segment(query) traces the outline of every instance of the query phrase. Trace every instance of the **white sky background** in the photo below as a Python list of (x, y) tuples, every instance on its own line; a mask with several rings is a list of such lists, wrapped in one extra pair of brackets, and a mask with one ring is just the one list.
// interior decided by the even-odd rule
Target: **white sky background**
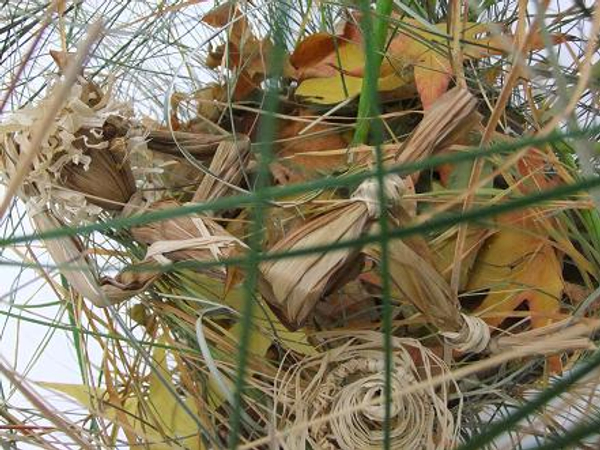
[[(143, 26), (126, 24), (131, 21), (148, 16), (157, 8), (155, 2), (134, 2), (129, 6), (129, 10), (119, 14), (119, 21), (112, 24), (111, 17), (116, 15), (120, 2), (86, 1), (85, 5), (88, 16), (83, 22), (102, 19), (107, 26), (106, 35), (89, 66), (96, 67), (114, 52), (114, 48), (135, 36), (143, 46), (129, 57), (121, 59), (144, 74), (138, 79), (133, 79), (128, 75), (137, 73), (129, 67), (112, 73), (121, 84), (121, 97), (130, 99), (135, 109), (160, 121), (162, 117), (162, 103), (167, 89), (184, 57), (198, 58), (193, 66), (197, 67), (204, 57), (193, 50), (208, 37), (210, 30), (198, 23), (203, 11), (210, 7), (211, 2), (192, 6), (179, 13), (171, 31), (166, 20), (161, 31), (145, 30)], [(15, 372), (28, 380), (67, 383), (83, 383), (71, 332), (0, 315), (0, 355), (11, 364)], [(2, 254), (0, 270), (0, 313), (22, 314), (27, 318), (48, 324), (55, 323), (70, 325), (66, 310), (57, 304), (21, 311), (13, 305), (37, 306), (57, 302), (57, 296), (36, 271), (19, 267), (23, 256), (7, 248)], [(52, 27), (45, 31), (47, 39), (40, 45), (39, 55), (24, 73), (27, 85), (20, 85), (11, 99), (7, 112), (20, 105), (43, 85), (47, 76), (56, 70), (47, 50), (61, 48), (59, 35), (56, 28)], [(11, 406), (11, 412), (21, 418), (27, 417), (27, 412), (21, 415), (13, 408), (29, 408), (29, 403), (0, 376), (0, 404), (4, 401)], [(56, 394), (32, 385), (60, 411), (81, 410), (76, 404), (68, 401)], [(10, 12), (5, 6), (0, 8), (0, 28), (8, 21), (7, 14), (15, 14), (32, 8), (37, 2), (9, 1)], [(176, 90), (189, 92), (209, 78), (206, 74), (200, 70), (192, 73), (195, 79), (175, 80)], [(100, 362), (101, 351), (93, 339), (88, 339), (87, 350), (90, 361)], [(24, 206), (18, 203), (12, 211), (12, 223), (5, 221), (3, 233), (13, 229), (15, 220), (24, 213)], [(12, 78), (13, 73), (3, 73), (0, 79), (0, 99), (4, 96), (6, 87)], [(29, 46), (24, 41), (18, 53), (9, 63), (15, 68)], [(29, 234), (34, 231), (26, 216), (16, 234)], [(36, 252), (41, 264), (54, 265), (44, 251)], [(86, 30), (78, 23), (74, 23), (74, 33), (80, 35)], [(178, 48), (164, 44), (169, 38), (179, 43)], [(68, 49), (72, 51), (81, 38), (74, 38)], [(38, 448), (29, 444), (19, 443), (18, 448)], [(3, 440), (4, 431), (0, 430), (0, 447)], [(161, 41), (163, 45), (153, 45), (154, 40)]]
[[(200, 53), (196, 52), (198, 44), (208, 37), (210, 30), (200, 25), (198, 20), (202, 13), (211, 3), (193, 6), (178, 14), (178, 18), (171, 23), (165, 21), (161, 30), (123, 25), (135, 18), (145, 16), (155, 8), (143, 2), (133, 2), (130, 13), (121, 14), (121, 22), (108, 24), (107, 36), (97, 52), (93, 65), (97, 67), (105, 57), (110, 56), (111, 50), (130, 38), (147, 39), (147, 45), (140, 48), (129, 60), (132, 66), (142, 72), (141, 76), (129, 66), (113, 74), (126, 88), (121, 92), (132, 100), (137, 110), (141, 110), (159, 120), (163, 117), (162, 104), (166, 90), (183, 58), (187, 56), (193, 67), (191, 71), (185, 70), (176, 80), (176, 86), (179, 91), (190, 92), (209, 76), (199, 68), (205, 46)], [(0, 315), (0, 355), (10, 362), (15, 371), (32, 381), (50, 381), (80, 384), (82, 380), (70, 332), (39, 325), (26, 320), (8, 319)], [(10, 305), (13, 301), (18, 304), (32, 306), (58, 301), (56, 295), (33, 269), (23, 270), (19, 266), (2, 265), (0, 269), (0, 313), (21, 314), (20, 310)], [(48, 40), (42, 43), (40, 56), (26, 72), (25, 77), (30, 80), (27, 86), (21, 86), (9, 105), (13, 108), (20, 104), (39, 88), (52, 64), (47, 56), (47, 49), (60, 49), (60, 40), (56, 29), (48, 30)], [(70, 325), (66, 311), (62, 316), (58, 316), (62, 309), (58, 304), (29, 310), (23, 313), (26, 317), (48, 323), (56, 321)], [(114, 14), (117, 2), (94, 1), (86, 3), (89, 14), (107, 19)], [(13, 406), (27, 407), (28, 403), (0, 377), (3, 400)], [(20, 262), (22, 257), (7, 249), (2, 255), (0, 262)], [(36, 2), (9, 2), (9, 8), (25, 10)], [(12, 73), (4, 73), (0, 83), (0, 98), (2, 98)], [(92, 360), (100, 361), (100, 351), (91, 343), (88, 348)], [(26, 218), (17, 234), (28, 234), (34, 231)], [(58, 405), (68, 405), (56, 395), (49, 395), (45, 392), (45, 398), (51, 398)], [(23, 212), (23, 205), (18, 205), (12, 216), (13, 221)], [(44, 252), (39, 252), (40, 262), (51, 264)], [(0, 28), (6, 18), (7, 10), (0, 10)], [(15, 55), (12, 62), (17, 61), (29, 46), (25, 42), (19, 56)], [(79, 23), (73, 25), (76, 34), (80, 35), (84, 30)], [(179, 42), (179, 47), (164, 44), (169, 40)], [(6, 222), (4, 232), (14, 225)], [(19, 444), (19, 448), (34, 448), (25, 444)], [(0, 444), (3, 433), (0, 429)]]

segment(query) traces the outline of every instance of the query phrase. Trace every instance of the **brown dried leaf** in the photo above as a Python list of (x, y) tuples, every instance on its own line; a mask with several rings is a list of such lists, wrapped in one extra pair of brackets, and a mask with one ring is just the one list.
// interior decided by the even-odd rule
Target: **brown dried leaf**
[[(316, 304), (349, 268), (356, 261), (357, 253), (352, 247), (325, 253), (312, 253), (304, 256), (267, 261), (260, 264), (260, 275), (259, 289), (262, 295), (285, 325), (293, 330), (303, 326)], [(279, 253), (313, 247), (357, 238), (363, 233), (368, 221), (367, 206), (362, 202), (353, 202), (316, 218), (302, 226), (271, 248), (270, 252)]]

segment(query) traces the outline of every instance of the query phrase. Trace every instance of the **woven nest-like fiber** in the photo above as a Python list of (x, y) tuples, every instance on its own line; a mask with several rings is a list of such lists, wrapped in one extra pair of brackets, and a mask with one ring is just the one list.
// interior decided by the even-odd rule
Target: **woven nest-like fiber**
[[(381, 449), (384, 439), (385, 405), (384, 389), (385, 383), (385, 363), (380, 334), (373, 332), (359, 332), (350, 341), (303, 361), (284, 373), (277, 384), (275, 395), (283, 410), (279, 423), (287, 428), (293, 423), (292, 432), (284, 436), (282, 444), (283, 448), (298, 450), (308, 448), (331, 449)], [(458, 386), (452, 381), (437, 387), (427, 386), (420, 390), (403, 394), (406, 389), (449, 370), (444, 362), (414, 339), (393, 338), (390, 422), (391, 449), (443, 449), (452, 448), (456, 442), (459, 428), (462, 399)], [(454, 414), (447, 407), (450, 394), (458, 399)]]

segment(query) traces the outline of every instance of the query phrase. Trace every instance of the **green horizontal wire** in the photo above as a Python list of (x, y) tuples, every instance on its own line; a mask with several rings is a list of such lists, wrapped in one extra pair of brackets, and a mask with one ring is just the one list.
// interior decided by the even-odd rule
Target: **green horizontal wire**
[[(395, 239), (405, 238), (415, 234), (437, 230), (462, 223), (488, 218), (548, 201), (594, 188), (600, 187), (600, 177), (589, 180), (584, 180), (580, 182), (552, 189), (492, 206), (478, 208), (461, 213), (441, 214), (421, 224), (390, 230), (389, 237)], [(259, 257), (260, 261), (297, 257), (315, 253), (320, 253), (353, 247), (357, 248), (380, 242), (380, 234), (370, 234), (356, 239), (342, 241), (320, 246), (316, 246), (279, 252), (261, 253)], [(231, 257), (215, 261), (182, 261), (155, 267), (158, 271), (167, 272), (177, 269), (208, 268), (218, 266), (228, 266), (244, 264), (246, 257)], [(135, 266), (128, 268), (135, 272)]]
[[(0, 247), (29, 242), (40, 239), (51, 239), (89, 233), (106, 229), (124, 229), (172, 218), (210, 211), (230, 209), (251, 205), (256, 199), (256, 195), (252, 193), (222, 198), (208, 203), (187, 205), (175, 208), (158, 211), (153, 211), (140, 215), (124, 218), (111, 219), (104, 222), (75, 227), (63, 227), (45, 232), (0, 239)], [(545, 144), (559, 140), (581, 136), (586, 136), (590, 133), (600, 132), (600, 125), (592, 130), (562, 133), (556, 132), (545, 137), (531, 138), (525, 138), (515, 143), (502, 143), (489, 147), (479, 148), (451, 155), (434, 156), (418, 162), (402, 164), (384, 171), (384, 175), (395, 174), (404, 175), (438, 166), (443, 164), (470, 161), (480, 157), (485, 157), (509, 152), (528, 146)], [(340, 187), (356, 184), (373, 177), (376, 173), (369, 171), (337, 177), (325, 178), (302, 184), (270, 187), (266, 188), (262, 191), (267, 199), (275, 199), (315, 190)], [(566, 189), (565, 195), (596, 186), (593, 181), (585, 181), (570, 186), (579, 186), (579, 189)], [(556, 194), (547, 199), (557, 198)]]

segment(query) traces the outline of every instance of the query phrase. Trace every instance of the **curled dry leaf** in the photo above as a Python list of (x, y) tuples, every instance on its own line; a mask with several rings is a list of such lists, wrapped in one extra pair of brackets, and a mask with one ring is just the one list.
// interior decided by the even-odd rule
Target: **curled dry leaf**
[[(297, 257), (283, 258), (260, 263), (260, 276), (259, 291), (285, 325), (294, 330), (304, 325), (318, 300), (333, 286), (346, 271), (358, 261), (358, 251), (350, 248), (323, 253), (313, 253)], [(366, 205), (362, 202), (353, 202), (348, 205), (340, 207), (312, 220), (299, 228), (272, 247), (269, 252), (279, 253), (304, 249), (355, 239), (363, 233), (369, 219)]]
[[(222, 259), (233, 256), (245, 246), (241, 241), (230, 234), (222, 227), (209, 217), (191, 214), (181, 217), (177, 217), (158, 221), (132, 228), (131, 233), (136, 240), (149, 246), (145, 257), (145, 261), (155, 261), (161, 264), (170, 264), (171, 262), (182, 261), (216, 262)], [(154, 211), (175, 209), (182, 206), (178, 201), (167, 199), (155, 203), (149, 208)], [(199, 270), (210, 274), (224, 281), (227, 274), (223, 265), (216, 265)]]
[[(131, 130), (136, 127), (129, 105), (114, 100), (110, 84), (103, 90), (93, 83), (81, 78), (73, 87), (61, 110), (55, 118), (33, 164), (33, 168), (26, 177), (21, 194), (28, 199), (35, 190), (35, 202), (40, 205), (45, 204), (67, 222), (74, 225), (94, 218), (101, 212), (101, 208), (119, 211), (136, 190), (128, 158), (131, 153), (145, 151), (145, 141)], [(22, 149), (29, 145), (32, 128), (45, 113), (47, 103), (52, 96), (52, 88), (47, 96), (36, 105), (22, 109), (12, 114), (0, 126), (0, 145), (6, 176), (10, 179)], [(122, 124), (118, 131), (108, 126), (108, 122), (117, 118)]]
[[(333, 288), (339, 288), (360, 274), (362, 264), (359, 249), (348, 247), (342, 249), (320, 252), (312, 252), (302, 256), (285, 257), (286, 252), (314, 248), (356, 239), (366, 232), (373, 219), (380, 214), (378, 182), (371, 180), (365, 180), (352, 195), (351, 201), (311, 220), (298, 228), (272, 247), (269, 252), (284, 254), (281, 258), (266, 261), (260, 264), (259, 291), (285, 325), (292, 329), (297, 329), (307, 321), (317, 302)], [(397, 206), (405, 189), (405, 185), (402, 179), (394, 174), (384, 179), (384, 189), (389, 203), (386, 208)]]
[[(234, 88), (232, 94), (233, 100), (241, 100), (257, 89), (264, 79), (269, 67), (268, 60), (274, 46), (268, 38), (260, 39), (255, 36), (245, 14), (241, 10), (237, 1), (227, 1), (210, 11), (202, 18), (203, 22), (215, 28), (227, 27), (227, 44), (222, 44), (209, 54), (207, 65), (214, 68), (218, 66), (234, 71)], [(287, 58), (284, 62), (284, 75), (291, 71)]]

